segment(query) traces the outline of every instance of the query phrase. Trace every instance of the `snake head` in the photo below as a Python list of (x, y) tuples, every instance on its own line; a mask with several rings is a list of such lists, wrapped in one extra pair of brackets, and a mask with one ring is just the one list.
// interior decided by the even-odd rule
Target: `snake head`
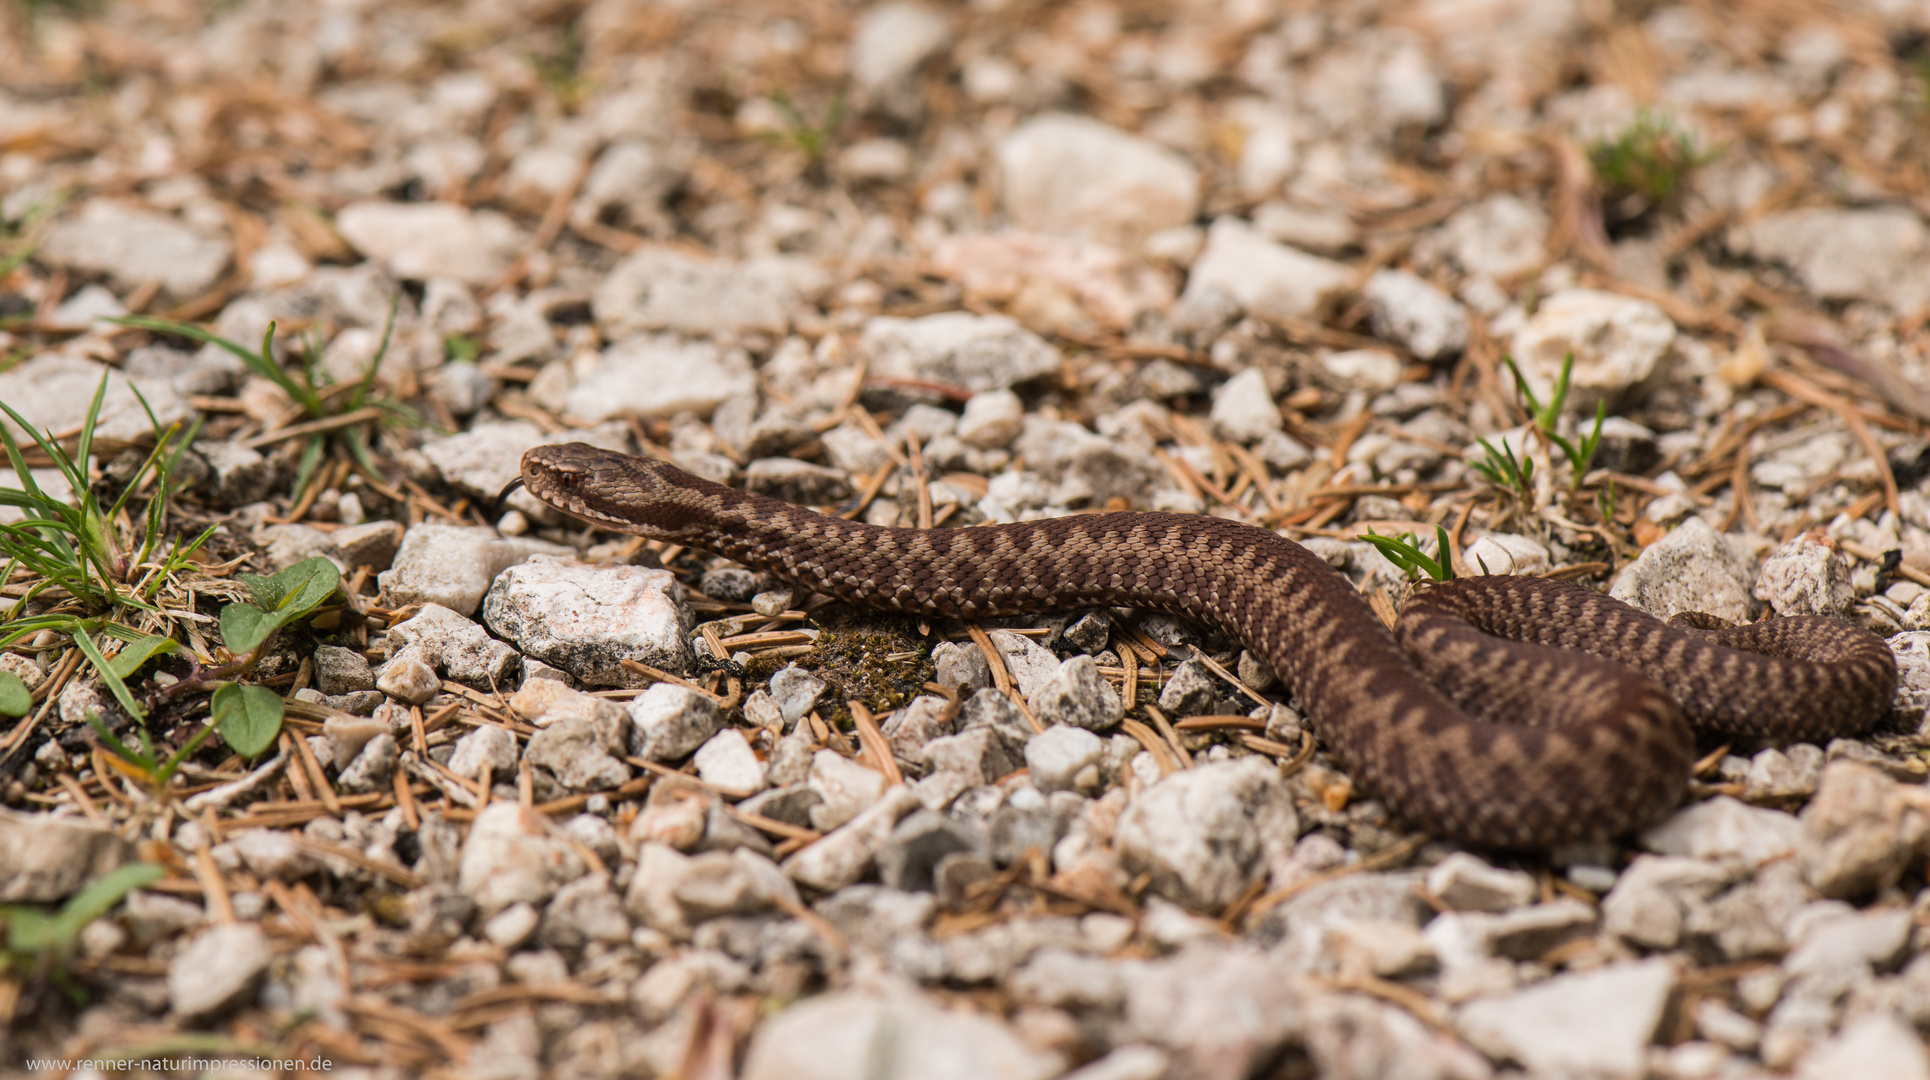
[(505, 496), (519, 485), (545, 503), (565, 513), (608, 529), (670, 540), (687, 517), (688, 487), (702, 482), (665, 463), (578, 443), (537, 446), (523, 454), (520, 476), (503, 492)]

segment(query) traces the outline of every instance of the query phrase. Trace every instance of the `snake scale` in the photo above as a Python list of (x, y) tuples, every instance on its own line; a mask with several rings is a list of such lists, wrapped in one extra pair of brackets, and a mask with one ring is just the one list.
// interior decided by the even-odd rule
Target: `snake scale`
[(1547, 579), (1494, 576), (1437, 583), (1419, 589), (1390, 633), (1345, 578), (1307, 549), (1261, 528), (1207, 516), (1125, 511), (956, 529), (885, 528), (849, 521), (699, 479), (664, 463), (577, 444), (540, 446), (524, 454), (519, 483), (554, 508), (602, 527), (705, 550), (848, 602), (910, 614), (968, 619), (1100, 606), (1130, 606), (1190, 617), (1232, 634), (1267, 661), (1290, 687), (1339, 764), (1402, 819), (1452, 840), (1504, 848), (1539, 849), (1624, 835), (1660, 819), (1682, 799), (1695, 751), (1693, 731), (1776, 740), (1813, 740), (1865, 731), (1887, 713), (1897, 678), (1894, 658), (1882, 639), (1839, 619), (1797, 616), (1726, 628), (1707, 618), (1664, 622), (1590, 589)]

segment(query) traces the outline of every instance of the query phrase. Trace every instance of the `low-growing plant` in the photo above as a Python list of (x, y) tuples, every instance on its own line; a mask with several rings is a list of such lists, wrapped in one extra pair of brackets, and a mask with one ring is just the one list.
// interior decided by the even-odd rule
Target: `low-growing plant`
[(70, 964), (81, 931), (90, 923), (111, 910), (136, 889), (149, 885), (165, 875), (162, 866), (142, 862), (126, 864), (108, 873), (68, 899), (57, 911), (49, 912), (35, 907), (19, 905), (0, 906), (0, 916), (7, 924), (6, 948), (0, 952), (0, 973), (47, 978), (78, 1006), (86, 1004), (87, 995), (71, 977)]
[(1484, 438), (1478, 438), (1477, 442), (1483, 449), (1484, 457), (1469, 464), (1490, 483), (1518, 497), (1525, 503), (1532, 503), (1534, 495), (1533, 481), (1534, 461), (1525, 454), (1518, 459), (1510, 445), (1503, 439), (1499, 450)]
[(575, 113), (594, 89), (595, 81), (581, 71), (585, 40), (578, 23), (573, 21), (560, 27), (553, 48), (546, 52), (529, 53), (529, 61), (541, 84), (553, 94), (566, 111)]
[(1437, 556), (1429, 556), (1419, 545), (1419, 537), (1411, 532), (1392, 537), (1375, 534), (1371, 528), (1360, 538), (1376, 547), (1382, 555), (1405, 573), (1410, 581), (1417, 581), (1425, 574), (1428, 578), (1438, 581), (1452, 580), (1455, 576), (1447, 533), (1444, 527), (1437, 525)]
[[(96, 713), (88, 718), (97, 735), (133, 777), (161, 795), (179, 767), (210, 735), (218, 732), (229, 748), (243, 758), (255, 758), (275, 743), (286, 715), (282, 699), (268, 688), (231, 681), (229, 677), (251, 671), (281, 628), (310, 616), (341, 588), (340, 573), (329, 559), (317, 555), (269, 576), (241, 575), (253, 602), (232, 602), (223, 608), (218, 619), (224, 643), (237, 658), (227, 665), (195, 672), (171, 685), (164, 695), (174, 698), (190, 691), (212, 688), (211, 721), (171, 755), (164, 756), (155, 749), (144, 723), (145, 713), (124, 682), (149, 657), (176, 644), (164, 638), (156, 645), (150, 637), (124, 647), (116, 662), (133, 652), (131, 663), (96, 662), (103, 679), (120, 704), (136, 719), (140, 745), (138, 749), (115, 737)], [(77, 628), (75, 641), (92, 660), (99, 654), (84, 628)]]
[[(97, 712), (87, 718), (97, 735), (124, 769), (158, 793), (164, 792), (180, 764), (215, 732), (238, 754), (253, 758), (275, 742), (283, 717), (281, 699), (270, 690), (229, 681), (252, 670), (279, 630), (312, 614), (341, 588), (340, 573), (330, 560), (316, 556), (269, 576), (240, 575), (251, 600), (226, 604), (217, 622), (232, 661), (194, 671), (168, 688), (163, 697), (212, 689), (212, 722), (171, 755), (157, 751), (147, 729), (148, 708), (128, 683), (154, 658), (183, 650), (171, 633), (155, 633), (129, 623), (171, 626), (156, 599), (218, 527), (213, 525), (190, 540), (177, 540), (158, 561), (179, 456), (196, 429), (179, 439), (179, 424), (164, 431), (152, 418), (156, 441), (117, 499), (104, 507), (88, 475), (108, 380), (102, 378), (70, 452), (51, 432), (41, 433), (4, 402), (0, 406), (60, 472), (72, 495), (59, 498), (37, 484), (26, 456), (10, 429), (0, 423), (0, 438), (21, 487), (0, 487), (0, 503), (20, 510), (22, 521), (0, 526), (0, 555), (7, 559), (2, 582), (25, 570), (31, 582), (0, 616), (0, 649), (45, 631), (66, 639), (82, 654), (113, 698), (134, 722), (139, 749), (116, 737)], [(32, 695), (17, 675), (0, 672), (0, 714), (19, 717), (32, 708)], [(139, 529), (130, 522), (130, 500), (142, 488), (149, 492)]]
[[(48, 432), (38, 432), (10, 406), (0, 401), (0, 409), (31, 438), (62, 475), (72, 492), (71, 500), (54, 496), (40, 488), (12, 431), (0, 422), (0, 438), (21, 487), (0, 487), (0, 504), (21, 510), (23, 521), (0, 526), (0, 554), (8, 559), (5, 581), (23, 567), (41, 578), (10, 610), (15, 617), (43, 590), (57, 586), (95, 612), (123, 605), (153, 611), (152, 600), (167, 578), (184, 564), (215, 530), (213, 525), (189, 542), (178, 541), (158, 566), (147, 562), (161, 545), (176, 464), (198, 428), (198, 421), (182, 439), (179, 424), (162, 431), (149, 410), (156, 443), (113, 504), (103, 507), (93, 491), (88, 470), (97, 424), (109, 380), (104, 374), (83, 422), (73, 454)], [(150, 482), (153, 488), (138, 535), (123, 535), (119, 522), (132, 496)]]
[(770, 94), (769, 99), (785, 118), (785, 131), (769, 133), (768, 138), (802, 152), (814, 165), (821, 162), (833, 146), (846, 112), (846, 100), (842, 92), (834, 96), (821, 119), (814, 123), (805, 118), (786, 92), (780, 89)]
[(1631, 218), (1641, 211), (1666, 202), (1681, 186), (1691, 172), (1712, 159), (1712, 154), (1699, 146), (1694, 136), (1670, 115), (1642, 109), (1628, 126), (1612, 135), (1591, 143), (1586, 149), (1591, 169), (1607, 203), (1633, 199), (1638, 204), (1622, 216)]
[(1526, 404), (1532, 423), (1542, 438), (1562, 454), (1570, 468), (1570, 491), (1577, 491), (1591, 468), (1594, 456), (1598, 450), (1606, 417), (1605, 403), (1598, 400), (1592, 429), (1577, 441), (1572, 441), (1558, 433), (1558, 424), (1570, 386), (1574, 357), (1572, 352), (1565, 356), (1562, 368), (1548, 403), (1541, 404), (1512, 357), (1505, 354), (1502, 359), (1514, 376), (1517, 390)]
[(391, 343), (399, 301), (393, 303), (376, 351), (359, 378), (348, 384), (335, 384), (321, 363), (321, 349), (311, 340), (301, 351), (301, 363), (291, 372), (275, 359), (273, 343), (278, 325), (271, 321), (257, 350), (191, 324), (145, 316), (128, 316), (108, 320), (119, 324), (214, 345), (236, 356), (249, 370), (277, 385), (313, 422), (337, 419), (366, 409), (375, 411), (367, 419), (306, 435), (291, 497), (299, 500), (333, 440), (339, 440), (360, 465), (372, 472), (379, 471), (370, 447), (370, 429), (378, 417), (413, 427), (423, 426), (424, 420), (415, 410), (380, 393), (376, 375)]

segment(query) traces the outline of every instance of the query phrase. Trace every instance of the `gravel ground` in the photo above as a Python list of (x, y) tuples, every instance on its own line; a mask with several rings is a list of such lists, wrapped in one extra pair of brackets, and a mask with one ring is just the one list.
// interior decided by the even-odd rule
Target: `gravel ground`
[[(90, 394), (107, 379), (88, 467), (124, 538), (153, 502), (170, 540), (213, 530), (190, 561), (125, 560), (156, 609), (94, 607), (11, 565), (0, 667), (33, 692), (0, 735), (0, 891), (11, 933), (0, 967), (6, 1075), (42, 1056), (324, 1059), (349, 1076), (780, 1078), (1930, 1077), (1930, 792), (1925, 789), (1930, 643), (1930, 10), (1905, 0), (1653, 3), (893, 2), (40, 3), (0, 6), (0, 400), (76, 454)], [(1395, 818), (1331, 761), (1267, 668), (1221, 635), (1162, 615), (1099, 609), (968, 626), (856, 612), (696, 552), (588, 530), (503, 487), (527, 447), (575, 440), (667, 457), (694, 473), (879, 524), (962, 526), (1125, 507), (1209, 513), (1272, 527), (1317, 551), (1391, 620), (1410, 584), (1362, 535), (1410, 533), (1460, 571), (1553, 575), (1603, 588), (1658, 615), (1841, 615), (1889, 637), (1903, 676), (1893, 716), (1869, 737), (1782, 746), (1704, 742), (1689, 801), (1625, 843), (1529, 855), (1461, 850)], [(146, 728), (164, 753), (202, 731), (253, 575), (333, 564), (344, 584), (227, 675), (283, 700), (280, 735), (248, 758), (212, 737), (161, 784), (120, 760), (97, 733)], [(113, 694), (80, 647), (112, 628), (20, 619), (97, 616), (177, 643)], [(155, 868), (57, 948), (30, 941), (35, 918), (122, 865)], [(214, 344), (104, 320), (136, 314), (192, 323), (254, 349), (272, 322), (281, 379)], [(157, 425), (198, 423), (169, 499), (138, 468)], [(26, 476), (66, 492), (52, 456), (29, 448)]]

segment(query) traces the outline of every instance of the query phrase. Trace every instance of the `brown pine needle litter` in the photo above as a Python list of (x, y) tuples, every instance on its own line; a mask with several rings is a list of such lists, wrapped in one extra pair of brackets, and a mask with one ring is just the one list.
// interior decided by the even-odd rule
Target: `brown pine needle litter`
[[(1345, 575), (1387, 626), (1435, 574), (1520, 573), (1614, 591), (1661, 615), (1835, 615), (1890, 638), (1908, 688), (1923, 685), (1930, 603), (1930, 18), (1916, 7), (1777, 0), (1649, 5), (1466, 5), (817, 3), (323, 6), (105, 1), (0, 8), (0, 400), (11, 445), (0, 488), (0, 1008), (19, 1058), (319, 1060), (376, 1074), (685, 1077), (1099, 1075), (1923, 1075), (1926, 760), (1920, 693), (1872, 733), (1786, 745), (1711, 739), (1655, 831), (1546, 854), (1462, 850), (1397, 817), (1333, 757), (1291, 686), (1228, 637), (1164, 613), (1112, 609), (969, 621), (865, 612), (665, 540), (589, 528), (505, 488), (526, 448), (574, 440), (669, 459), (691, 473), (873, 525), (942, 528), (1134, 509), (1209, 514), (1281, 532)], [(308, 559), (332, 590), (290, 599)]]

